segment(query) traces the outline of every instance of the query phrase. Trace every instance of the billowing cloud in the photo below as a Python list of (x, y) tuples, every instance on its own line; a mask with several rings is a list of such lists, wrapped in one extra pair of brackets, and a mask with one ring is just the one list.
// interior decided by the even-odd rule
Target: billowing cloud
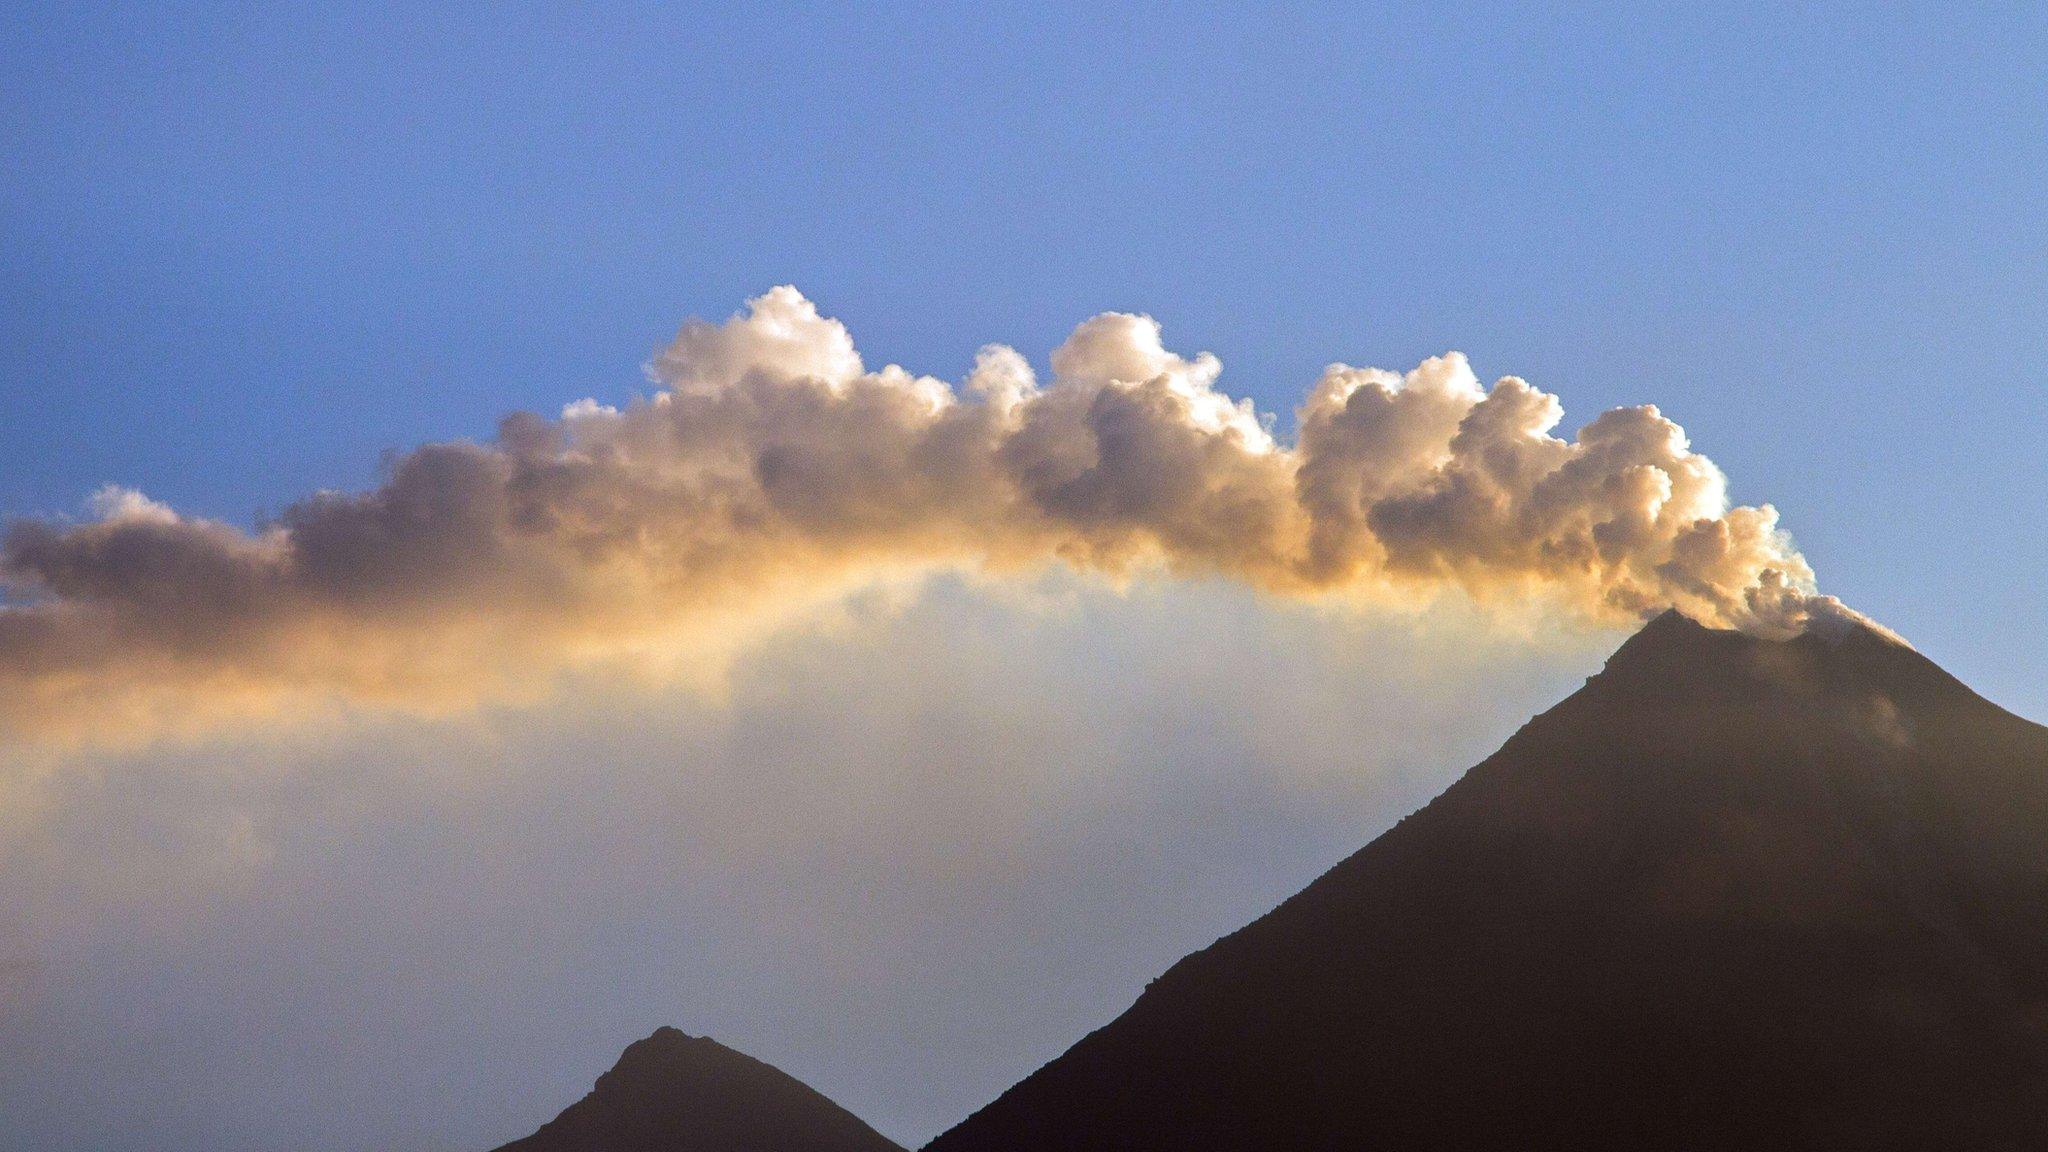
[(1307, 395), (1293, 446), (1276, 441), (1269, 419), (1219, 390), (1219, 360), (1169, 352), (1153, 319), (1114, 312), (1086, 321), (1053, 354), (1044, 384), (1014, 349), (990, 345), (960, 387), (891, 366), (869, 370), (844, 327), (783, 286), (722, 324), (691, 322), (648, 365), (657, 391), (621, 409), (581, 400), (552, 419), (524, 412), (505, 418), (494, 442), (429, 444), (397, 459), (374, 491), (310, 496), (256, 532), (182, 515), (133, 491), (104, 490), (89, 522), (16, 521), (0, 549), (0, 734), (144, 734), (298, 702), (388, 701), (429, 708), (545, 690), (552, 674), (595, 660), (646, 660), (683, 673), (709, 665), (760, 626), (869, 585), (956, 568), (1003, 574), (1061, 564), (1125, 579), (1151, 571), (1226, 577), (1278, 595), (1421, 603), (1446, 590), (1617, 623), (1672, 605), (1711, 622), (1781, 635), (1833, 610), (1769, 507), (1730, 507), (1723, 475), (1654, 407), (1614, 409), (1563, 440), (1559, 401), (1513, 376), (1483, 387), (1461, 354), (1432, 359), (1405, 375), (1333, 365)]

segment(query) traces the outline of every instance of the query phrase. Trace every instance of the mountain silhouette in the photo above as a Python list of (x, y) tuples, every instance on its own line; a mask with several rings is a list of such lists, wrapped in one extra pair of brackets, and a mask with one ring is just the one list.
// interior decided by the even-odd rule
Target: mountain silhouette
[(2048, 731), (1991, 705), (1909, 647), (1870, 627), (1840, 621), (1785, 642), (1708, 629), (1674, 613), (1648, 623), (1582, 689), (1531, 722), (1440, 796), (1261, 919), (1173, 966), (1124, 1013), (928, 1146), (928, 1152), (1237, 1149), (2048, 1149)]
[(502, 1146), (497, 1152), (902, 1152), (900, 1147), (821, 1094), (778, 1069), (703, 1037), (694, 1037), (665, 1026), (627, 1047), (614, 1067), (598, 1078), (594, 1090), (528, 1137)]

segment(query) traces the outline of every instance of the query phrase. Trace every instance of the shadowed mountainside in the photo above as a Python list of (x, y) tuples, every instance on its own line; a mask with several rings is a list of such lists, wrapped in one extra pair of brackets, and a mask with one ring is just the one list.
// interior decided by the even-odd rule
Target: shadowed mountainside
[(2048, 1148), (2048, 731), (1994, 707), (1909, 647), (1850, 623), (1781, 643), (1710, 629), (1667, 613), (1626, 643), (1585, 687), (1529, 724), (1442, 795), (1260, 920), (1172, 967), (1129, 1010), (930, 1145), (929, 1152), (1211, 1149)]
[(693, 1037), (665, 1026), (627, 1048), (615, 1066), (599, 1078), (593, 1091), (528, 1137), (502, 1146), (497, 1152), (901, 1152), (900, 1147), (821, 1094), (775, 1068), (703, 1037)]

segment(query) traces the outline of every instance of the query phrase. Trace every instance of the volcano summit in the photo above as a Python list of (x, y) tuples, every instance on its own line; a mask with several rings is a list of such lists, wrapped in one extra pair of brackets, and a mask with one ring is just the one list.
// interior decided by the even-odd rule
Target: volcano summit
[(1995, 707), (1894, 637), (1846, 619), (1783, 642), (1710, 629), (1668, 612), (1627, 642), (1581, 690), (1535, 719), (1445, 793), (1260, 920), (1174, 965), (1124, 1013), (930, 1145), (929, 1152), (1214, 1149), (2048, 1148), (2048, 731)]

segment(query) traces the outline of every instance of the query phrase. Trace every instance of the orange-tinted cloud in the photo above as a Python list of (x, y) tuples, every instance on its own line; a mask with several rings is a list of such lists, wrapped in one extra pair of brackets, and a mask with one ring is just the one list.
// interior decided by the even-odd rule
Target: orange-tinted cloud
[(128, 490), (104, 490), (90, 522), (17, 521), (0, 544), (0, 580), (15, 602), (0, 609), (0, 734), (134, 736), (309, 699), (391, 701), (428, 708), (544, 689), (551, 672), (588, 659), (650, 653), (680, 667), (731, 644), (754, 624), (885, 576), (960, 567), (1000, 572), (1060, 563), (1121, 576), (1159, 569), (1237, 579), (1276, 594), (1416, 600), (1453, 587), (1478, 597), (1535, 598), (1596, 620), (1623, 621), (1670, 605), (1725, 625), (1782, 634), (1839, 607), (1814, 594), (1812, 574), (1768, 507), (1729, 507), (1723, 474), (1653, 407), (1610, 410), (1567, 441), (1552, 434), (1563, 414), (1556, 399), (1511, 376), (1484, 388), (1455, 352), (1405, 374), (1332, 365), (1300, 407), (1297, 444), (1279, 444), (1253, 406), (1218, 391), (1219, 361), (1168, 352), (1151, 318), (1111, 312), (1085, 322), (1051, 357), (1052, 379), (1042, 385), (1015, 350), (990, 345), (960, 388), (892, 366), (868, 371), (845, 329), (787, 286), (770, 291), (724, 324), (692, 322), (648, 365), (658, 391), (620, 411), (583, 400), (552, 419), (515, 413), (491, 444), (430, 444), (398, 459), (374, 491), (307, 497), (257, 533), (182, 515)]

